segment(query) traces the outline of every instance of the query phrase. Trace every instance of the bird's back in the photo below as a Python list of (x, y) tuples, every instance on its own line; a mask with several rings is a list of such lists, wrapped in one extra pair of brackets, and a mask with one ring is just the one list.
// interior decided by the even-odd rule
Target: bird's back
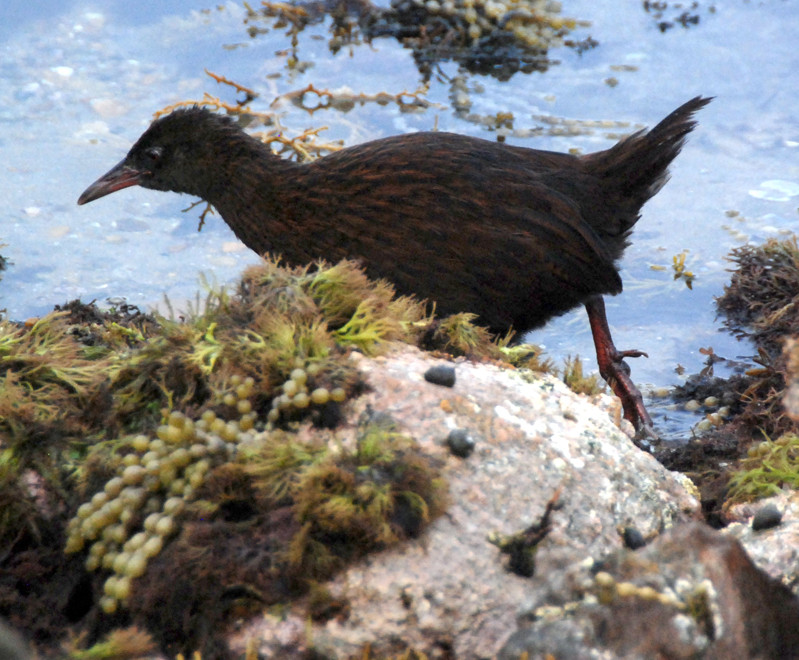
[[(350, 257), (362, 262), (370, 275), (391, 280), (400, 292), (434, 300), (440, 313), (473, 311), (495, 331), (532, 328), (576, 305), (593, 293), (617, 293), (622, 285), (613, 263), (615, 255), (583, 216), (578, 203), (551, 185), (552, 173), (572, 169), (571, 176), (587, 176), (573, 170), (580, 167), (578, 158), (565, 154), (538, 152), (446, 133), (420, 133), (376, 141), (337, 152), (293, 172), (292, 181), (280, 185), (280, 220), (271, 222), (259, 251), (278, 251), (291, 262), (302, 263), (322, 257), (331, 260)], [(299, 228), (305, 240), (292, 235)]]

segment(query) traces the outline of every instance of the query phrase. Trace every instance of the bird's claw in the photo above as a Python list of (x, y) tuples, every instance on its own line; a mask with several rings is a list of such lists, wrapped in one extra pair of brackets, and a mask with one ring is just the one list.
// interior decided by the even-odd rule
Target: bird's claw
[(615, 356), (613, 357), (614, 361), (620, 361), (626, 358), (633, 358), (644, 357), (648, 358), (648, 354), (646, 352), (634, 349), (632, 350), (617, 351)]

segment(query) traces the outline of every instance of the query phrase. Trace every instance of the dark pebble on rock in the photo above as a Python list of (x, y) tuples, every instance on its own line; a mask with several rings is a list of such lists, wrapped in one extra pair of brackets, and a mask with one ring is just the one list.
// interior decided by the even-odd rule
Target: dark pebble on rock
[(451, 453), (462, 458), (467, 458), (473, 452), (475, 445), (474, 439), (470, 436), (466, 430), (461, 429), (457, 429), (450, 432), (446, 441)]
[(777, 507), (772, 502), (759, 509), (752, 519), (751, 525), (753, 530), (757, 531), (767, 529), (778, 526), (782, 520), (782, 514)]
[(424, 376), (425, 380), (431, 383), (448, 387), (453, 387), (456, 379), (455, 370), (453, 367), (442, 365), (438, 365), (430, 368), (425, 372)]
[(624, 528), (622, 533), (622, 537), (625, 547), (632, 550), (638, 549), (646, 545), (646, 541), (640, 531), (634, 527), (629, 526)]

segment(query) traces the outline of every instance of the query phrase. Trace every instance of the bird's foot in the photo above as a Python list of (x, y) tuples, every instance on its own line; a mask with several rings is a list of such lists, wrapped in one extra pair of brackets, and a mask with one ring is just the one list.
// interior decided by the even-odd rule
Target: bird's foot
[(604, 302), (601, 296), (594, 296), (584, 303), (588, 314), (597, 353), (597, 360), (600, 373), (621, 401), (624, 417), (630, 421), (634, 427), (636, 444), (644, 449), (644, 440), (658, 439), (652, 421), (644, 405), (642, 395), (630, 377), (630, 368), (623, 360), (627, 358), (647, 356), (643, 351), (635, 350), (618, 351), (614, 345), (607, 321)]
[(638, 350), (627, 350), (623, 351), (618, 351), (614, 357), (614, 359), (621, 361), (625, 358), (629, 358), (646, 357), (648, 358), (648, 354), (646, 352)]
[(625, 418), (631, 422), (635, 430), (634, 438), (640, 447), (641, 441), (658, 439), (652, 420), (644, 404), (642, 395), (631, 379), (630, 375), (631, 371), (629, 366), (623, 359), (627, 357), (648, 357), (644, 352), (632, 350), (628, 351), (617, 351), (612, 346), (603, 359), (597, 359), (600, 363), (600, 373), (621, 401)]

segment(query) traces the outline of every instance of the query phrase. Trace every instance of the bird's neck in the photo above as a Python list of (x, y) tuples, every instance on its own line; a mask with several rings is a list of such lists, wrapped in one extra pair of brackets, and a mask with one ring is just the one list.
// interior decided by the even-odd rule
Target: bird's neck
[(260, 254), (277, 249), (269, 237), (284, 233), (291, 222), (291, 206), (285, 193), (300, 176), (303, 166), (281, 158), (271, 152), (268, 146), (246, 135), (247, 140), (229, 146), (214, 159), (219, 164), (203, 198), (214, 206), (239, 239)]

